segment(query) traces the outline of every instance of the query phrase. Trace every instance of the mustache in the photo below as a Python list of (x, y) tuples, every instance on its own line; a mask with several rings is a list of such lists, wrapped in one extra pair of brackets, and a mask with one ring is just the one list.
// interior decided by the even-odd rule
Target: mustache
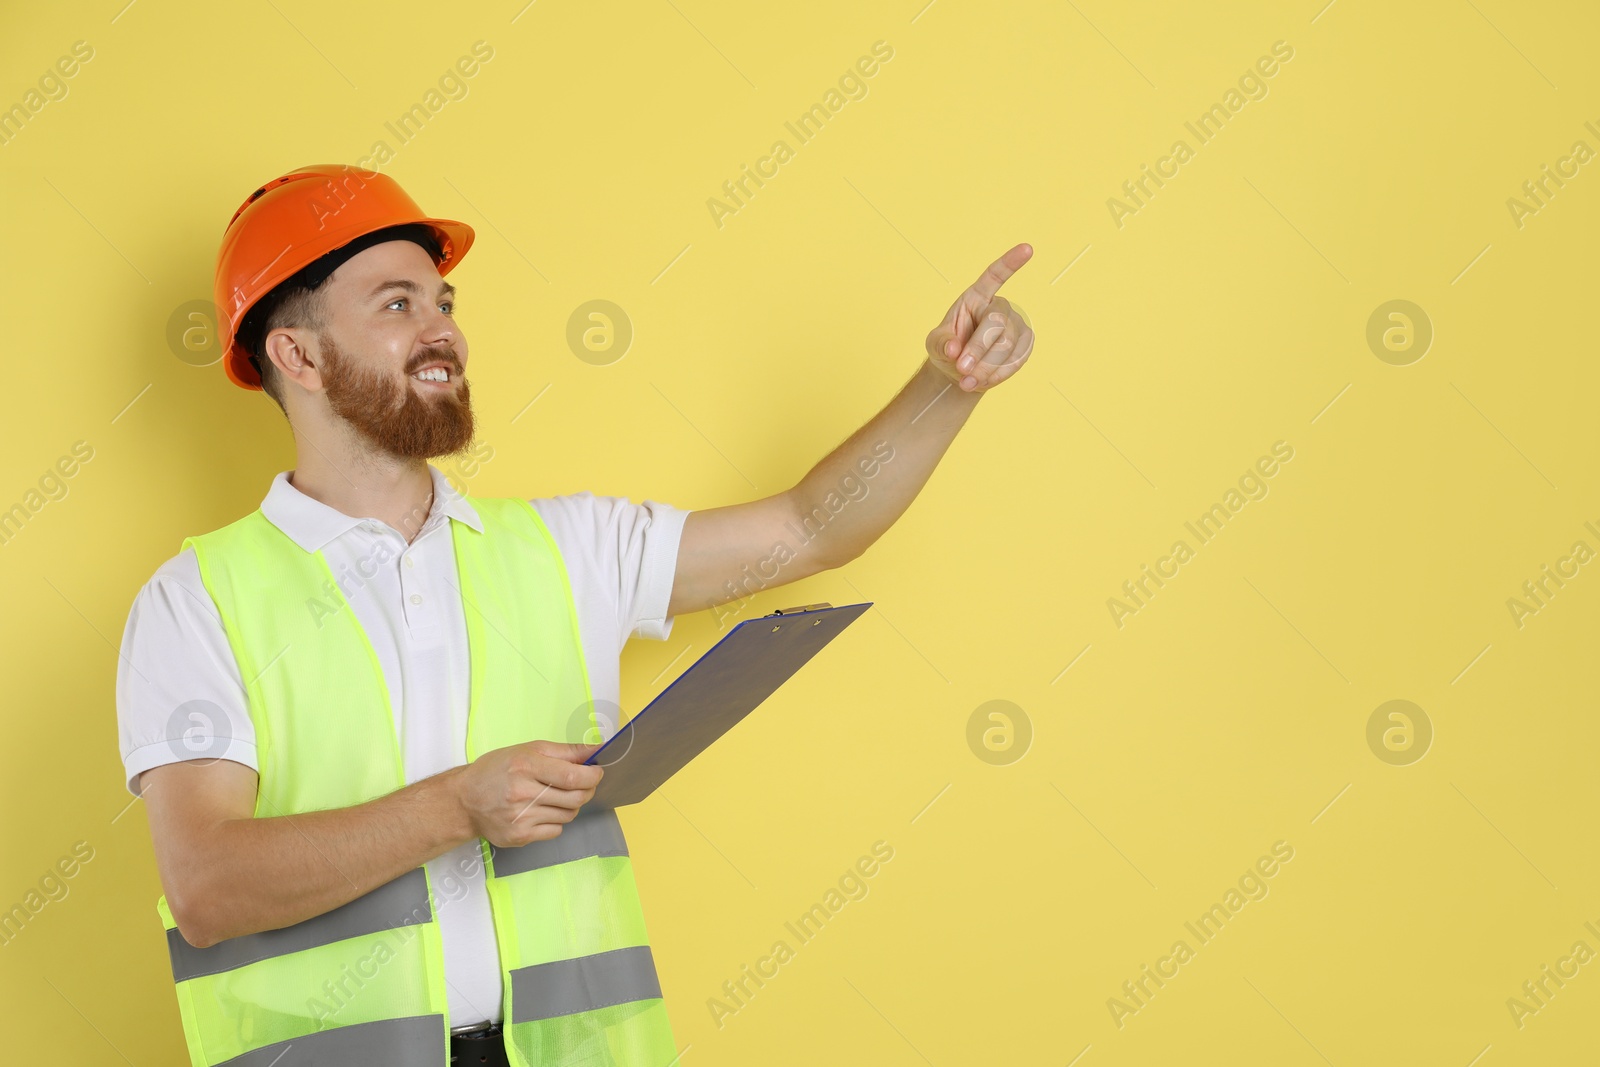
[(453, 378), (464, 374), (463, 368), (451, 348), (436, 347), (425, 350), (423, 354), (406, 372), (408, 376), (431, 364), (442, 362), (448, 367)]

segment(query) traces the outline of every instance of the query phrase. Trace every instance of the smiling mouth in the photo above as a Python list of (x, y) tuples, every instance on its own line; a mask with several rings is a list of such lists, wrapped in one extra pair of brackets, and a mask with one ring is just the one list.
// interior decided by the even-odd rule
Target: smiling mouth
[(458, 377), (447, 368), (435, 367), (414, 374), (409, 377), (425, 386), (440, 388), (451, 388)]

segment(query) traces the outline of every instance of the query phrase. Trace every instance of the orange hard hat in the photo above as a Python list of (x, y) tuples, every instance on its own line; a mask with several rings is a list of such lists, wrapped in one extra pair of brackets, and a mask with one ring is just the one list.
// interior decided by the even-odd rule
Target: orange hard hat
[(437, 244), (436, 267), (441, 277), (455, 267), (473, 243), (475, 231), (463, 222), (427, 217), (392, 177), (346, 165), (317, 165), (298, 169), (271, 181), (254, 191), (234, 214), (226, 230), (217, 261), (214, 290), (227, 378), (245, 389), (262, 389), (250, 352), (238, 341), (239, 326), (251, 308), (281, 283), (327, 255), (374, 231), (414, 224), (424, 227)]

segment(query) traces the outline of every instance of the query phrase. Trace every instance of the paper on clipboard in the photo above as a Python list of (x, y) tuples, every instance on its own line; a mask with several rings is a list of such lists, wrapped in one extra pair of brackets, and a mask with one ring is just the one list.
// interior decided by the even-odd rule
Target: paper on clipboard
[(607, 810), (641, 801), (755, 709), (873, 603), (865, 602), (835, 607), (825, 604), (788, 609), (739, 623), (584, 762), (604, 766), (605, 774), (583, 812)]

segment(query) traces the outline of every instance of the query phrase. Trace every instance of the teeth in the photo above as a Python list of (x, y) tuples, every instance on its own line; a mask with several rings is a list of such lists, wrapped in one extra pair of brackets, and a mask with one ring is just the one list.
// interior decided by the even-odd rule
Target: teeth
[(448, 370), (444, 368), (432, 368), (430, 369), (417, 373), (411, 376), (421, 380), (439, 381), (444, 382), (449, 380)]

